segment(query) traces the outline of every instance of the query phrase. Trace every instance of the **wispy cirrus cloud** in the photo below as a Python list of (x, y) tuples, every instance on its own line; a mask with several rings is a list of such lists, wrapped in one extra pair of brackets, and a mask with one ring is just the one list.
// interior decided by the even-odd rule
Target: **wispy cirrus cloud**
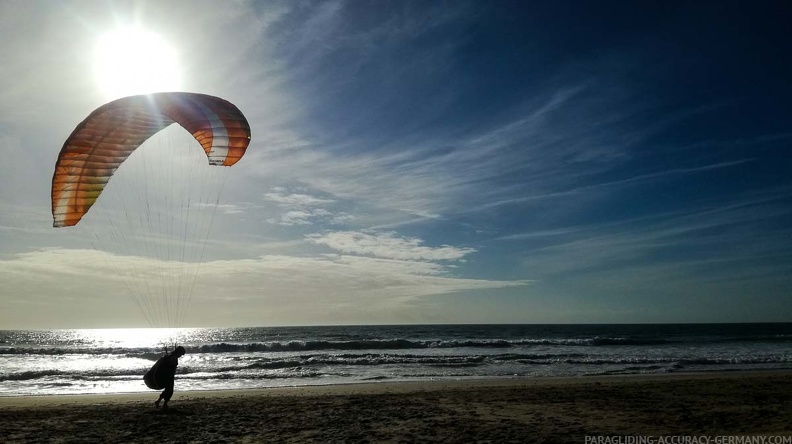
[[(792, 234), (782, 221), (789, 219), (792, 212), (783, 202), (791, 197), (787, 188), (777, 188), (699, 209), (684, 210), (618, 221), (522, 233), (503, 236), (501, 240), (522, 241), (531, 246), (530, 252), (524, 256), (523, 264), (537, 276), (584, 274), (593, 272), (627, 270), (643, 270), (644, 276), (654, 275), (662, 270), (693, 270), (693, 264), (707, 264), (724, 263), (725, 257), (731, 263), (754, 269), (762, 259), (787, 255), (783, 240)], [(716, 267), (711, 272), (726, 278), (735, 271)], [(778, 273), (773, 263), (764, 263), (765, 272)], [(656, 272), (645, 272), (654, 267)]]
[(283, 187), (275, 187), (272, 191), (264, 194), (264, 197), (272, 201), (285, 205), (306, 206), (330, 204), (334, 202), (333, 200), (321, 198), (307, 194), (296, 192), (292, 193)]
[[(261, 175), (279, 175), (324, 195), (357, 203), (360, 210), (381, 216), (372, 226), (396, 226), (408, 222), (437, 221), (448, 215), (514, 210), (503, 208), (512, 204), (522, 209), (539, 199), (584, 200), (610, 193), (609, 188), (675, 179), (745, 164), (751, 159), (700, 158), (683, 166), (672, 163), (631, 174), (624, 166), (631, 161), (638, 163), (652, 150), (636, 149), (663, 131), (712, 110), (707, 106), (680, 110), (657, 117), (655, 112), (662, 104), (652, 95), (645, 95), (619, 77), (638, 60), (625, 53), (610, 55), (605, 62), (591, 62), (584, 71), (565, 65), (554, 66), (546, 75), (546, 87), (504, 101), (495, 118), (468, 105), (466, 116), (458, 111), (471, 91), (438, 74), (455, 68), (464, 46), (460, 40), (426, 42), (405, 56), (408, 61), (430, 59), (432, 75), (423, 75), (421, 88), (403, 89), (400, 79), (418, 75), (426, 67), (403, 62), (398, 68), (400, 75), (392, 79), (392, 60), (383, 58), (382, 43), (403, 45), (449, 21), (465, 21), (475, 17), (473, 5), (447, 16), (431, 7), (408, 19), (398, 9), (384, 19), (372, 20), (350, 33), (342, 32), (348, 12), (343, 3), (331, 3), (312, 13), (310, 18), (295, 24), (294, 29), (304, 31), (293, 44), (309, 53), (297, 51), (286, 57), (290, 68), (299, 73), (292, 85), (296, 104), (302, 103), (301, 139), (292, 150), (280, 151), (268, 160), (270, 168)], [(322, 68), (337, 60), (344, 60), (343, 74)], [(392, 88), (379, 88), (369, 82), (371, 73)], [(410, 110), (392, 119), (388, 107)], [(306, 221), (311, 215), (294, 213), (293, 220)], [(322, 29), (314, 29), (313, 23), (322, 23)], [(335, 105), (340, 101), (346, 105), (341, 110)], [(421, 118), (405, 119), (420, 112)], [(323, 45), (309, 44), (321, 40)]]
[[(553, 115), (580, 105), (582, 86), (563, 88), (543, 99), (527, 104), (506, 124), (476, 129), (465, 133), (429, 134), (418, 142), (416, 134), (404, 134), (388, 142), (389, 150), (374, 152), (368, 149), (373, 141), (357, 138), (320, 147), (301, 138), (295, 141), (296, 149), (267, 152), (266, 167), (255, 172), (260, 176), (281, 177), (300, 184), (306, 188), (338, 200), (352, 201), (378, 213), (389, 212), (395, 221), (404, 220), (404, 214), (423, 220), (439, 219), (445, 213), (456, 212), (489, 202), (499, 196), (520, 194), (525, 190), (524, 180), (537, 184), (553, 173), (557, 182), (567, 175), (559, 174), (562, 154), (557, 147), (547, 145), (563, 143), (558, 137), (572, 138), (564, 128), (553, 130)], [(266, 194), (267, 199), (285, 204), (299, 204), (300, 192), (287, 197), (282, 190)], [(519, 186), (508, 175), (521, 174)], [(328, 203), (307, 200), (303, 203)]]
[(278, 218), (271, 218), (266, 220), (270, 223), (286, 226), (305, 225), (312, 225), (316, 223), (323, 222), (335, 225), (343, 223), (347, 220), (354, 217), (342, 214), (334, 213), (325, 209), (319, 208), (302, 208), (300, 209), (293, 209), (285, 212)]
[(475, 208), (471, 208), (469, 211), (475, 211), (507, 205), (513, 205), (521, 203), (546, 199), (558, 199), (578, 195), (582, 195), (601, 190), (627, 186), (654, 181), (658, 181), (676, 176), (701, 173), (726, 168), (736, 167), (752, 161), (752, 159), (739, 159), (733, 161), (723, 162), (686, 168), (678, 168), (633, 176), (627, 178), (605, 182), (597, 182), (575, 187), (567, 190), (542, 194), (511, 197), (507, 199), (490, 202)]
[(330, 210), (325, 207), (335, 204), (335, 200), (307, 194), (303, 191), (293, 192), (284, 187), (274, 187), (271, 191), (264, 194), (266, 200), (276, 203), (282, 212), (278, 217), (266, 219), (269, 223), (286, 226), (303, 225), (310, 225), (320, 222), (332, 224), (341, 224), (353, 220), (352, 216), (343, 212)]
[(345, 253), (389, 259), (415, 261), (461, 261), (466, 255), (473, 254), (476, 250), (472, 248), (447, 246), (432, 247), (424, 245), (424, 241), (420, 239), (400, 236), (394, 232), (360, 232), (344, 231), (309, 235), (305, 237), (312, 243), (327, 246), (335, 250)]

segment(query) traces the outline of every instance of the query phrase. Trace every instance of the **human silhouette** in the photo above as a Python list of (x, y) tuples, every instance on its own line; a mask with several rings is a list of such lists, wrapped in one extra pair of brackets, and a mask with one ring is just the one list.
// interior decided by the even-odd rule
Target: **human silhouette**
[[(175, 375), (178, 364), (178, 359), (187, 352), (182, 346), (177, 346), (172, 353), (166, 355), (159, 359), (145, 375), (144, 380), (148, 387), (157, 390), (164, 389), (155, 403), (156, 408), (161, 408), (166, 411), (168, 410), (168, 404), (174, 392)], [(163, 402), (161, 407), (160, 402)]]

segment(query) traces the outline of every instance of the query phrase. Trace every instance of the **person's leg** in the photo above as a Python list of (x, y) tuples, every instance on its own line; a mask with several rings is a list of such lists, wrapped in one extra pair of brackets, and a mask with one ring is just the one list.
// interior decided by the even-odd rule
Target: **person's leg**
[(168, 408), (168, 403), (172, 396), (174, 391), (174, 382), (172, 379), (160, 396), (160, 398), (164, 400), (164, 402), (162, 408), (165, 410), (169, 409)]
[(167, 390), (167, 389), (160, 393), (160, 394), (158, 398), (155, 402), (155, 404), (156, 408), (160, 408), (160, 403), (165, 397)]

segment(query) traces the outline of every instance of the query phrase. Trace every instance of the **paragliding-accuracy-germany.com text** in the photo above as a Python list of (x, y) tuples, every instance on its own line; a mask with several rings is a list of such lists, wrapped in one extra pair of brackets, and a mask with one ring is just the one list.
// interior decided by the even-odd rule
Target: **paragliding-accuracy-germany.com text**
[(585, 436), (584, 444), (792, 444), (792, 436), (772, 435), (746, 436), (732, 435), (701, 436), (687, 435), (651, 436), (631, 435), (629, 436)]

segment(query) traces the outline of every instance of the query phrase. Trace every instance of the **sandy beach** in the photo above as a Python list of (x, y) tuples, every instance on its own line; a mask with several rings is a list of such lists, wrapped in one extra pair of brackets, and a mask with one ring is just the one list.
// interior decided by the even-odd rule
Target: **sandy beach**
[(643, 436), (698, 435), (722, 436), (749, 435), (792, 435), (792, 372), (737, 372), (729, 373), (611, 376), (593, 377), (360, 384), (237, 391), (181, 392), (177, 391), (167, 414), (152, 405), (157, 393), (80, 396), (0, 397), (0, 442), (140, 442), (494, 442), (584, 442), (587, 436), (639, 435)]

